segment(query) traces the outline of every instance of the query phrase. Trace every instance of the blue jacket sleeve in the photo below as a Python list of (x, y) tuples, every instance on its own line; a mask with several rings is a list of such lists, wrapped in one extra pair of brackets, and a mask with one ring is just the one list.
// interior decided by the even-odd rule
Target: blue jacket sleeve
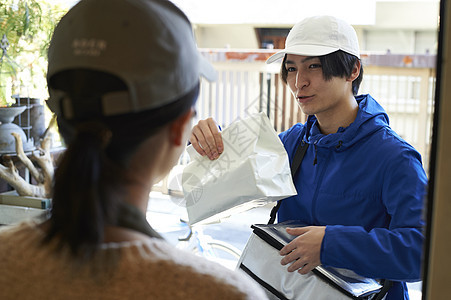
[(418, 281), (421, 277), (421, 264), (423, 240), (423, 202), (425, 195), (427, 180), (419, 155), (415, 150), (403, 152), (400, 158), (387, 164), (384, 174), (384, 180), (382, 190), (382, 200), (389, 218), (388, 228), (377, 228), (367, 229), (357, 226), (327, 225), (321, 251), (321, 262), (326, 265), (351, 269), (363, 276), (375, 278), (382, 278), (400, 281)]

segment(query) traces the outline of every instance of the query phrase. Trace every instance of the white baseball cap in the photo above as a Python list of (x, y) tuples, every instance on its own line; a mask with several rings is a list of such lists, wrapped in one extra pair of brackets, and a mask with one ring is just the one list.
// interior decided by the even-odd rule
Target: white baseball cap
[(77, 106), (77, 100), (71, 99), (63, 92), (52, 87), (51, 77), (59, 72), (76, 69), (86, 69), (105, 72), (117, 76), (126, 83), (128, 90), (108, 93), (100, 97), (101, 114), (105, 116), (116, 115), (158, 108), (174, 102), (194, 89), (202, 76), (211, 81), (216, 79), (216, 72), (213, 68), (199, 52), (197, 48), (191, 24), (185, 14), (171, 2), (166, 0), (82, 0), (61, 19), (54, 32), (48, 54), (48, 77), (50, 98), (47, 102), (50, 108), (58, 114), (72, 101), (69, 105)]
[(293, 54), (307, 56), (320, 56), (329, 54), (338, 50), (341, 50), (360, 58), (360, 50), (357, 35), (353, 27), (346, 22), (333, 16), (316, 16), (307, 18), (295, 24), (288, 34), (285, 45), (285, 49), (278, 52), (268, 58), (266, 63), (271, 63), (283, 58), (287, 54)]

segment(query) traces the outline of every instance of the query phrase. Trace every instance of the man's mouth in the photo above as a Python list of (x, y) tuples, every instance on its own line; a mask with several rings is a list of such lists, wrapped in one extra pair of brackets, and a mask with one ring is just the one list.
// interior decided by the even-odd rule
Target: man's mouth
[(313, 96), (297, 96), (297, 100), (301, 103), (305, 102), (311, 99)]

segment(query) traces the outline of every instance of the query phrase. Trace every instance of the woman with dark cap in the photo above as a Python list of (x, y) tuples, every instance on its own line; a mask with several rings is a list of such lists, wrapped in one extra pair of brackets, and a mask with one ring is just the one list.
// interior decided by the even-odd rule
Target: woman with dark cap
[(179, 299), (265, 299), (263, 292), (246, 275), (230, 271), (216, 264), (173, 248), (159, 237), (146, 221), (145, 215), (150, 187), (169, 172), (183, 150), (190, 132), (195, 102), (198, 96), (200, 75), (213, 80), (216, 72), (202, 59), (196, 47), (190, 22), (178, 8), (167, 0), (82, 0), (64, 16), (55, 30), (49, 50), (48, 83), (50, 98), (48, 102), (50, 109), (56, 113), (59, 127), (68, 147), (58, 166), (55, 176), (53, 203), (48, 219), (41, 223), (30, 221), (0, 230), (0, 299)]

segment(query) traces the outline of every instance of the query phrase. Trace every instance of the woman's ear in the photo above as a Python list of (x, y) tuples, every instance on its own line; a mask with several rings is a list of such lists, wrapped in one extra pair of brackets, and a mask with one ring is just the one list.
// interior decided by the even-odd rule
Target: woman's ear
[(171, 123), (169, 128), (170, 132), (170, 137), (172, 142), (175, 146), (179, 146), (186, 143), (185, 138), (186, 140), (188, 136), (186, 131), (191, 129), (192, 128), (188, 128), (191, 124), (191, 120), (193, 116), (194, 112), (194, 109), (190, 109), (185, 113), (183, 114)]
[(357, 59), (352, 70), (351, 74), (348, 78), (347, 80), (352, 82), (353, 81), (358, 78), (359, 74), (360, 76), (361, 65), (361, 61)]

